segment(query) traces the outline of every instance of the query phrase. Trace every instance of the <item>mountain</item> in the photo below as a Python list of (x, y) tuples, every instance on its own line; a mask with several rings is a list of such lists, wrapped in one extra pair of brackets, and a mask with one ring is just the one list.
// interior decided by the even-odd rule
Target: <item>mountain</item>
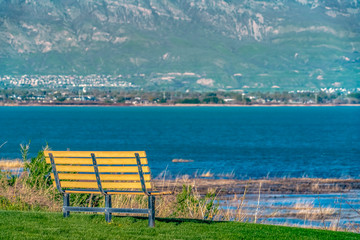
[(326, 87), (339, 87), (354, 88), (360, 86), (360, 0), (281, 0), (269, 1), (245, 0), (241, 1), (229, 0), (82, 0), (0, 0), (0, 75), (36, 74), (41, 75), (55, 74), (70, 75), (106, 74), (118, 76), (148, 89), (241, 89), (248, 88), (262, 90), (274, 88), (283, 89), (314, 89)]

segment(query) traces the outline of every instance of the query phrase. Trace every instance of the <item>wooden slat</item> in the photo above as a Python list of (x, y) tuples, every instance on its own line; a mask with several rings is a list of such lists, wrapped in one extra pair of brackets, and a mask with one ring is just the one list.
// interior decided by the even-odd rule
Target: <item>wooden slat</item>
[(174, 193), (171, 191), (164, 191), (162, 192), (151, 192), (151, 195), (155, 195), (153, 196), (158, 195), (171, 195)]
[[(127, 158), (115, 159), (97, 158), (97, 164), (100, 165), (137, 165), (136, 158)], [(93, 158), (54, 158), (55, 165), (56, 164), (80, 164), (91, 165), (93, 164), (92, 159)], [(141, 164), (144, 165), (148, 164), (147, 159), (145, 158), (141, 158)], [(50, 158), (46, 156), (46, 162), (50, 164)]]
[[(63, 190), (67, 193), (82, 193), (97, 194), (101, 194), (101, 192), (99, 191), (94, 191), (88, 190), (90, 191), (85, 191), (69, 190)], [(128, 191), (124, 192), (120, 192), (122, 193), (121, 194), (125, 194), (130, 195), (128, 194), (135, 195), (145, 195), (145, 193), (141, 192), (137, 192)], [(108, 193), (111, 195), (113, 195), (113, 193)], [(114, 193), (118, 195), (120, 194), (120, 193)]]
[[(112, 172), (117, 173), (137, 173), (138, 171), (138, 167), (136, 166), (99, 166), (98, 168), (100, 173), (103, 172), (108, 173)], [(55, 169), (59, 172), (94, 172), (94, 167), (92, 166), (83, 166), (63, 165), (57, 165)], [(142, 168), (144, 173), (149, 173), (150, 171), (149, 167), (147, 166), (143, 166)]]
[[(107, 194), (112, 195), (125, 195), (123, 194), (130, 195), (144, 195), (144, 193), (142, 192), (136, 192), (126, 191), (124, 191), (119, 192), (110, 192)], [(165, 191), (167, 192), (154, 192), (150, 194), (154, 196), (165, 195), (171, 195), (174, 193), (170, 191)]]
[(64, 165), (57, 165), (56, 168), (57, 171), (60, 172), (90, 172), (94, 173), (94, 167), (92, 166), (80, 166)]
[[(100, 177), (101, 181), (107, 181), (111, 180), (120, 181), (132, 181), (130, 180), (136, 181), (140, 181), (140, 176), (137, 174), (100, 174)], [(59, 173), (58, 175), (60, 180), (96, 180), (96, 178), (95, 174), (79, 174), (63, 173)], [(151, 178), (150, 174), (145, 174), (144, 176), (144, 180), (146, 181), (150, 181), (152, 179)], [(54, 176), (51, 172), (51, 178), (54, 179)]]
[[(102, 182), (101, 184), (103, 189), (141, 189), (141, 183), (139, 182)], [(97, 182), (90, 182), (70, 181), (60, 181), (60, 184), (62, 188), (86, 188), (97, 189), (98, 187)], [(147, 189), (151, 189), (151, 185), (150, 182), (145, 182), (145, 185)]]
[[(123, 194), (130, 195), (146, 195), (142, 192), (138, 192), (126, 191), (122, 191), (120, 192), (110, 192), (107, 194), (112, 195), (125, 195)], [(69, 190), (65, 190), (66, 193), (86, 193), (101, 194), (100, 191), (94, 191), (88, 190), (90, 191), (83, 191)], [(150, 194), (156, 196), (161, 195), (170, 195), (174, 193), (170, 191), (165, 191), (167, 192), (155, 192)]]
[[(116, 159), (112, 159), (96, 158), (98, 166), (99, 165), (137, 165), (136, 158), (130, 158)], [(141, 158), (140, 161), (142, 165), (147, 165), (148, 163), (147, 159), (145, 158)]]
[(44, 151), (45, 156), (48, 156), (49, 153), (52, 153), (54, 157), (87, 157), (91, 156), (91, 153), (94, 153), (97, 158), (107, 157), (110, 158), (125, 158), (134, 157), (136, 152), (137, 153), (138, 153), (140, 157), (146, 157), (146, 155), (145, 151)]

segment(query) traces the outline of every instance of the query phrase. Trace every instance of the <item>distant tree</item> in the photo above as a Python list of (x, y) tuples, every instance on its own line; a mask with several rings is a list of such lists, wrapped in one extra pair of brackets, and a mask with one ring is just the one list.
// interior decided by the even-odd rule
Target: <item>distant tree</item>
[(352, 93), (348, 95), (348, 97), (353, 98), (359, 99), (360, 101), (360, 93)]
[(64, 102), (66, 99), (66, 97), (57, 97), (57, 101), (62, 102)]
[[(236, 100), (241, 103), (243, 104), (247, 104), (251, 103), (251, 99), (245, 96), (246, 95), (239, 94), (236, 96)], [(265, 98), (264, 96), (263, 98)]]
[(117, 103), (124, 103), (126, 99), (124, 97), (121, 97), (117, 98)]
[(201, 101), (197, 98), (192, 98), (190, 99), (184, 99), (179, 101), (179, 103), (186, 104), (199, 104), (200, 102)]
[(222, 100), (224, 99), (219, 99), (218, 97), (214, 96), (212, 97), (205, 98), (204, 97), (203, 102), (208, 104), (209, 103), (214, 103), (216, 104), (225, 102)]

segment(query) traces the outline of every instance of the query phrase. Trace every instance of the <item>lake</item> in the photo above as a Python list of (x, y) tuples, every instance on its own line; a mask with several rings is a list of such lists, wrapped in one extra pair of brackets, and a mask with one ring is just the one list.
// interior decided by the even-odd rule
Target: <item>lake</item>
[[(30, 156), (33, 156), (47, 144), (54, 150), (111, 150), (115, 151), (146, 150), (154, 177), (165, 172), (168, 177), (186, 174), (193, 176), (209, 172), (213, 177), (234, 177), (239, 179), (273, 177), (360, 178), (360, 107), (352, 107), (0, 107), (0, 145), (5, 143), (0, 149), (0, 159), (12, 159), (21, 158), (19, 145), (30, 142)], [(172, 162), (173, 159), (193, 160), (193, 162)]]

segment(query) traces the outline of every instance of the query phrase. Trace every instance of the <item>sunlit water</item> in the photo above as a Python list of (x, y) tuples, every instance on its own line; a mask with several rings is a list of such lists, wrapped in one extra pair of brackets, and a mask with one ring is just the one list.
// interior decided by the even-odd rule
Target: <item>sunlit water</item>
[[(7, 142), (0, 150), (0, 159), (10, 159), (21, 158), (19, 144), (31, 142), (30, 155), (35, 155), (37, 151), (47, 144), (54, 150), (146, 150), (154, 177), (166, 169), (168, 177), (180, 174), (198, 175), (208, 171), (215, 177), (230, 173), (234, 178), (291, 177), (359, 178), (360, 174), (360, 107), (0, 107), (0, 144)], [(173, 159), (190, 159), (194, 162), (180, 163), (172, 162)]]

